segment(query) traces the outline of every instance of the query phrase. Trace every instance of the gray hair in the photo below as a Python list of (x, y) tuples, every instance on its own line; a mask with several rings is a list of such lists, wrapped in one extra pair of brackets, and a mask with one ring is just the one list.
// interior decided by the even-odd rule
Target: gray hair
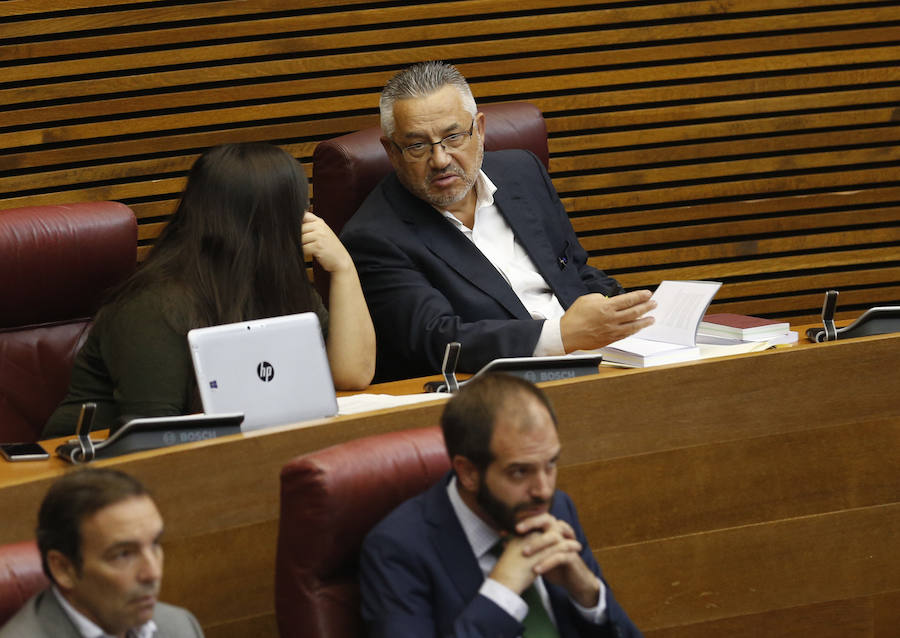
[(464, 108), (474, 117), (477, 112), (477, 107), (471, 90), (464, 76), (451, 64), (440, 61), (429, 61), (418, 63), (395, 74), (387, 83), (381, 95), (379, 107), (382, 132), (387, 137), (392, 137), (395, 131), (395, 125), (393, 109), (397, 100), (426, 97), (448, 85), (455, 86), (462, 96)]

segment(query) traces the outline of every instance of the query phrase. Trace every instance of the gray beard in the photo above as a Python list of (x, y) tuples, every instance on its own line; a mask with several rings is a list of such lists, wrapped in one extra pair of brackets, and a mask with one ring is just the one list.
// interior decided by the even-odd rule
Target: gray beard
[(436, 208), (443, 209), (462, 200), (467, 196), (474, 186), (483, 163), (483, 157), (484, 151), (482, 144), (476, 154), (476, 169), (470, 181), (460, 167), (445, 172), (445, 174), (453, 174), (462, 178), (465, 184), (465, 188), (456, 193), (451, 193), (441, 196), (433, 196), (428, 191), (428, 183), (435, 173), (429, 173), (424, 184), (412, 184), (398, 172), (397, 177), (409, 192)]

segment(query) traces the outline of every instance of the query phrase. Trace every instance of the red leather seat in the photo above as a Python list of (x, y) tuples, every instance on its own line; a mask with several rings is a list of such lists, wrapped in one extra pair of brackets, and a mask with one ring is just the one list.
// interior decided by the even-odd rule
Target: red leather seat
[(276, 615), (281, 638), (355, 638), (363, 635), (357, 575), (359, 550), (366, 533), (399, 504), (431, 486), (450, 468), (440, 428), (432, 427), (391, 433), (355, 440), (293, 459), (283, 469), (281, 475), (281, 505), (276, 566)]
[[(381, 127), (372, 127), (321, 142), (315, 148), (313, 156), (313, 194), (316, 214), (323, 218), (335, 233), (339, 232), (382, 178), (392, 170), (390, 161), (380, 142)], [(531, 150), (549, 170), (549, 158), (546, 123), (540, 110), (529, 102), (510, 102), (480, 106), (479, 110), (485, 114), (485, 149), (489, 151), (514, 148)], [(329, 275), (314, 264), (314, 273), (317, 290), (327, 299)]]
[(116, 201), (0, 210), (0, 315), (0, 442), (36, 441), (47, 419), (63, 398), (68, 388), (72, 361), (83, 340), (92, 315), (96, 312), (109, 288), (120, 282), (133, 271), (136, 263), (137, 229), (135, 217), (130, 208)]
[(17, 543), (0, 546), (0, 628), (4, 625), (31, 597), (43, 589), (49, 586), (49, 582), (42, 570), (40, 556), (36, 543), (31, 541)]

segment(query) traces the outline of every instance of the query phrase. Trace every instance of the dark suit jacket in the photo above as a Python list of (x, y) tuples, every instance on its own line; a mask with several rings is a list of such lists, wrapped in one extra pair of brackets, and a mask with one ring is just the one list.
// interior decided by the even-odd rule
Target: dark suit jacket
[[(33, 597), (0, 629), (0, 638), (82, 638), (80, 634), (63, 609), (52, 592), (48, 588)], [(156, 638), (203, 638), (203, 633), (195, 617), (186, 610), (163, 603), (157, 603), (153, 618), (157, 626)]]
[[(380, 381), (439, 373), (446, 344), (452, 341), (462, 342), (458, 371), (473, 372), (497, 357), (532, 356), (544, 321), (532, 319), (512, 289), (476, 246), (430, 205), (410, 194), (392, 172), (374, 189), (340, 234), (355, 262), (376, 330), (378, 351), (376, 379)], [(549, 177), (539, 160), (527, 151), (511, 150), (485, 153), (483, 170), (497, 187), (495, 202), (516, 236), (565, 309), (585, 293), (619, 294), (622, 290), (618, 282), (586, 264), (587, 259)]]
[[(449, 474), (428, 491), (402, 504), (368, 534), (363, 544), (360, 567), (361, 611), (371, 637), (424, 638), (431, 636), (510, 638), (521, 635), (522, 625), (491, 601), (478, 593), (484, 577), (447, 496)], [(634, 638), (642, 636), (615, 599), (607, 584), (607, 623), (602, 626), (590, 625), (580, 616), (563, 589), (545, 582), (561, 637), (616, 636)], [(557, 491), (550, 512), (571, 525), (583, 547), (581, 557), (598, 578), (602, 576), (578, 521), (574, 506), (567, 494)]]

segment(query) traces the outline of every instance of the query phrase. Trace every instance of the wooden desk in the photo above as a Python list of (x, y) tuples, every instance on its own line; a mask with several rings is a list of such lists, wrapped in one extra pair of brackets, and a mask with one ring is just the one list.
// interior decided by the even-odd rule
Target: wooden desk
[[(895, 636), (900, 622), (900, 469), (897, 461), (900, 448), (900, 335), (887, 335), (640, 370), (602, 369), (599, 375), (544, 384), (559, 414), (563, 454), (559, 482), (576, 501), (590, 541), (621, 602), (649, 637), (790, 635)], [(273, 585), (280, 468), (293, 456), (339, 442), (379, 432), (436, 424), (444, 401), (337, 418), (101, 461), (97, 465), (118, 467), (142, 479), (153, 491), (167, 524), (164, 599), (194, 610), (210, 638), (229, 636), (275, 636)], [(0, 464), (0, 543), (32, 538), (36, 507), (51, 480), (66, 468), (56, 459), (41, 463)]]

